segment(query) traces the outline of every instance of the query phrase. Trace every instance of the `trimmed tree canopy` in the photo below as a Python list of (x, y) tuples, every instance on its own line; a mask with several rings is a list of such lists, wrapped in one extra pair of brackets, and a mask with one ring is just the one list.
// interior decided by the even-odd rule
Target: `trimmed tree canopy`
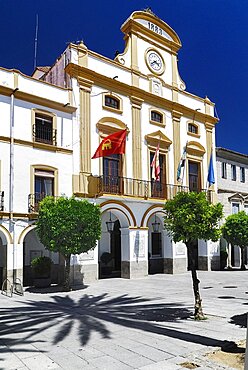
[(248, 246), (248, 215), (243, 211), (236, 213), (227, 217), (225, 223), (222, 227), (222, 232), (223, 236), (227, 241), (227, 242), (237, 246), (244, 247)]
[(95, 247), (96, 241), (100, 238), (101, 232), (100, 207), (90, 203), (86, 200), (77, 200), (74, 198), (60, 198), (46, 197), (40, 202), (39, 209), (39, 213), (37, 225), (37, 232), (40, 239), (47, 249), (56, 252), (60, 252), (65, 256), (69, 256), (72, 254), (79, 254), (87, 251)]
[(172, 237), (175, 242), (182, 241), (186, 243), (189, 241), (200, 239), (217, 241), (221, 233), (219, 229), (219, 221), (223, 215), (222, 211), (223, 207), (220, 203), (214, 205), (209, 203), (206, 198), (206, 194), (202, 192), (201, 193), (189, 192), (190, 193), (180, 192), (171, 200), (167, 201), (164, 207), (165, 211), (164, 225)]

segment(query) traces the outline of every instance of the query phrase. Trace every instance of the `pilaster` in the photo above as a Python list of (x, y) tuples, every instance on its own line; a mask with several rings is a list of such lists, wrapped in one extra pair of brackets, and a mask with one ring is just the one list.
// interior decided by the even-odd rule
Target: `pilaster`
[(88, 177), (91, 172), (91, 148), (90, 125), (90, 97), (91, 89), (93, 82), (79, 77), (78, 80), (80, 88), (80, 157), (79, 161), (80, 165), (80, 175), (79, 182), (80, 193), (84, 193), (84, 194), (88, 193)]
[(143, 100), (133, 96), (130, 99), (132, 106), (132, 142), (133, 164), (133, 178), (140, 179), (142, 179), (142, 150), (141, 129), (141, 109), (143, 101)]
[(180, 131), (180, 124), (181, 118), (183, 114), (180, 112), (176, 111), (172, 111), (173, 127), (173, 144), (174, 164), (174, 184), (176, 184), (177, 174), (177, 170), (178, 166), (181, 156), (182, 152), (181, 154)]

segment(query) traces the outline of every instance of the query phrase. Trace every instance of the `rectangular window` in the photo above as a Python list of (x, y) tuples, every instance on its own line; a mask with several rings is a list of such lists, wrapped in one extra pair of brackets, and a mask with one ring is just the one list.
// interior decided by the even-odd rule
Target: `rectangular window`
[(234, 181), (236, 181), (236, 165), (231, 165), (231, 179)]
[(200, 190), (200, 174), (199, 163), (189, 161), (189, 189), (190, 191), (199, 192)]
[(227, 177), (227, 166), (226, 162), (222, 162), (221, 167), (222, 174), (222, 178), (226, 179)]
[(247, 215), (248, 215), (248, 205), (244, 205), (244, 210)]
[(245, 183), (245, 168), (244, 167), (240, 167), (240, 182)]
[(232, 203), (232, 214), (237, 214), (239, 211), (240, 204), (238, 203)]
[(38, 142), (52, 145), (56, 145), (56, 130), (53, 130), (53, 117), (46, 115), (36, 113), (35, 118), (35, 123), (33, 131), (34, 135), (34, 141)]

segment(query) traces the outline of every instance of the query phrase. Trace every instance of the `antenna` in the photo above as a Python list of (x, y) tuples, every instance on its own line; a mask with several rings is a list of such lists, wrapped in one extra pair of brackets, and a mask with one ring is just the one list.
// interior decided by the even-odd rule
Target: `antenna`
[(36, 14), (36, 23), (35, 36), (34, 51), (34, 70), (36, 69), (37, 63), (37, 52), (38, 36), (38, 14)]

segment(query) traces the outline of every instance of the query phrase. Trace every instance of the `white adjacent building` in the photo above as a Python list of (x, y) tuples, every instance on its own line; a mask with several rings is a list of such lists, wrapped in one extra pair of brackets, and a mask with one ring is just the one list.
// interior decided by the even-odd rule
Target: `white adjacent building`
[(72, 94), (71, 90), (54, 86), (27, 76), (15, 70), (8, 70), (0, 68), (0, 115), (1, 119), (0, 138), (0, 184), (1, 196), (0, 229), (0, 278), (1, 284), (7, 277), (11, 283), (17, 278), (26, 283), (30, 284), (30, 263), (33, 258), (40, 255), (50, 255), (54, 261), (53, 276), (54, 281), (60, 280), (59, 271), (63, 262), (57, 254), (49, 253), (39, 242), (34, 230), (35, 214), (40, 200), (46, 195), (60, 196), (64, 195), (71, 196), (72, 194), (73, 126), (75, 119), (75, 109), (71, 103)]
[[(216, 150), (216, 154), (218, 186), (218, 201), (223, 204), (224, 216), (226, 217), (232, 214), (238, 213), (240, 211), (245, 211), (248, 215), (248, 155), (240, 153), (224, 148), (218, 147)], [(240, 248), (237, 246), (226, 245), (226, 242), (222, 239), (221, 241), (223, 248), (227, 248), (228, 252), (228, 267), (240, 267), (241, 263), (241, 257)], [(247, 253), (247, 249), (245, 255), (246, 262), (248, 265)]]

